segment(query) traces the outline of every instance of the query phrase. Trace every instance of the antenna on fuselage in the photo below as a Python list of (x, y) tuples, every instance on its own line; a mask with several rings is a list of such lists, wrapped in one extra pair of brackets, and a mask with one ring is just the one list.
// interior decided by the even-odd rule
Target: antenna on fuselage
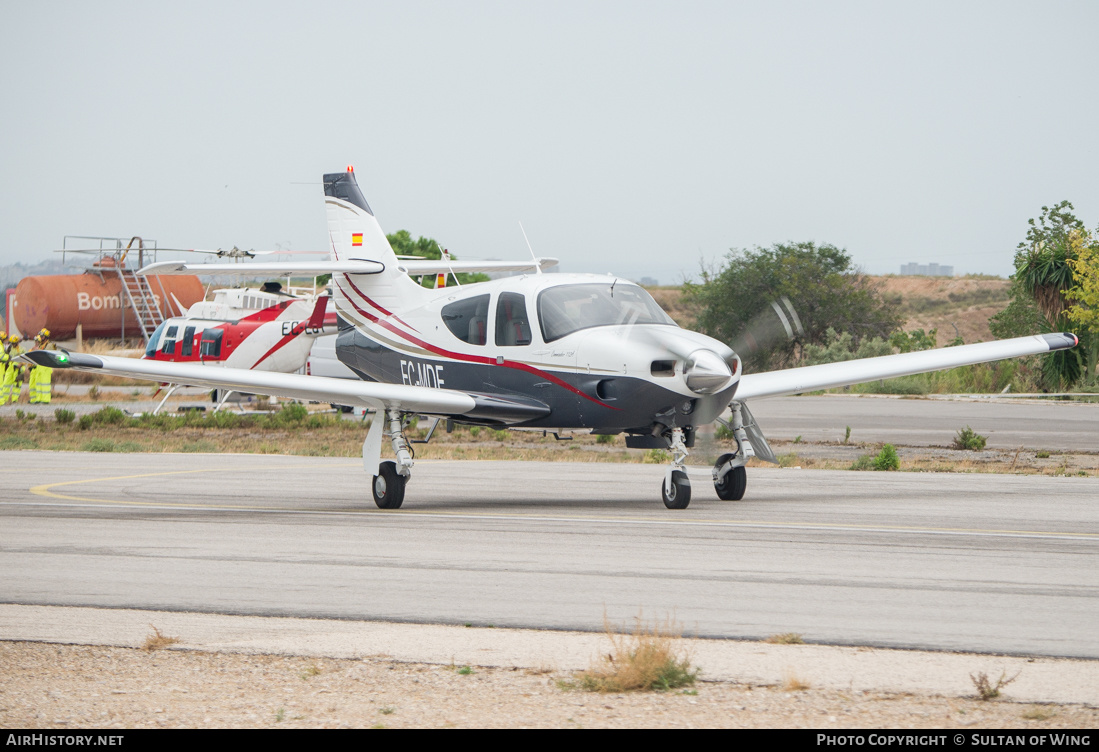
[(536, 273), (541, 275), (542, 271), (537, 258), (534, 253), (533, 250), (521, 221), (518, 221), (524, 238), (535, 264)]

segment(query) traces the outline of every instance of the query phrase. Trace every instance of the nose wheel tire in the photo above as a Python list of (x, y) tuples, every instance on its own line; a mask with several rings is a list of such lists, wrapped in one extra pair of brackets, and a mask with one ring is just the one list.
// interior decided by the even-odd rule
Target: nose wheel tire
[[(745, 494), (747, 482), (745, 467), (741, 466), (733, 469), (726, 474), (722, 480), (714, 483), (716, 493), (721, 500), (741, 500)], [(716, 463), (718, 469), (734, 456), (727, 454), (721, 456)]]
[(662, 496), (665, 506), (670, 509), (685, 509), (689, 504), (691, 496), (691, 488), (689, 479), (686, 473), (680, 470), (672, 470), (670, 487), (667, 478), (662, 484)]
[(399, 509), (403, 502), (407, 477), (399, 474), (393, 461), (385, 461), (380, 464), (379, 474), (373, 477), (372, 491), (375, 502), (378, 507), (384, 509)]

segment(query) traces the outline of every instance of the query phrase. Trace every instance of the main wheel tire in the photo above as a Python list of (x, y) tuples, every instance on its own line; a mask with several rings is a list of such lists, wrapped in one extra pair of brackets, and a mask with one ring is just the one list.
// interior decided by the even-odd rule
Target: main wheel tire
[(689, 504), (691, 496), (691, 488), (689, 478), (685, 472), (678, 470), (673, 470), (671, 476), (671, 488), (667, 488), (667, 479), (662, 484), (662, 496), (665, 506), (670, 509), (685, 509)]
[(395, 461), (385, 461), (380, 464), (379, 474), (373, 477), (372, 491), (375, 502), (378, 507), (384, 509), (399, 509), (403, 502), (407, 477), (400, 475), (397, 471)]
[[(716, 493), (721, 500), (741, 500), (746, 490), (747, 479), (745, 467), (741, 466), (735, 468), (726, 474), (722, 480), (714, 483)], [(724, 454), (717, 460), (715, 467), (719, 468), (735, 455), (729, 454)]]

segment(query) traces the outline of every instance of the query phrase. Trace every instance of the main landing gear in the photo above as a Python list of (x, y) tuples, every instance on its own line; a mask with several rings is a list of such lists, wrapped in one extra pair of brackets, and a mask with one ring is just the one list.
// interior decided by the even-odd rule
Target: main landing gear
[[(402, 506), (405, 493), (405, 487), (410, 477), (414, 459), (410, 446), (404, 435), (404, 423), (402, 414), (396, 409), (385, 410), (385, 420), (380, 410), (375, 413), (371, 427), (363, 446), (364, 465), (368, 472), (377, 472), (372, 481), (372, 494), (377, 507), (384, 509), (397, 509)], [(388, 420), (388, 432), (393, 450), (398, 460), (379, 462), (383, 427)]]

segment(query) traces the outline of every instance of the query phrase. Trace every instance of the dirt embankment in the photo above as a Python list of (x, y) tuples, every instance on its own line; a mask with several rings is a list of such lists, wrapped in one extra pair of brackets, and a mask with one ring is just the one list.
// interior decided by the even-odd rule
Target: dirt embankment
[[(959, 335), (966, 344), (994, 339), (988, 324), (989, 318), (1003, 310), (1009, 302), (1009, 280), (997, 278), (975, 277), (930, 277), (885, 275), (870, 277), (885, 298), (896, 303), (905, 319), (904, 331), (937, 329), (937, 343), (943, 347)], [(694, 328), (695, 318), (693, 311), (684, 304), (681, 287), (648, 288), (654, 298), (681, 327)]]

